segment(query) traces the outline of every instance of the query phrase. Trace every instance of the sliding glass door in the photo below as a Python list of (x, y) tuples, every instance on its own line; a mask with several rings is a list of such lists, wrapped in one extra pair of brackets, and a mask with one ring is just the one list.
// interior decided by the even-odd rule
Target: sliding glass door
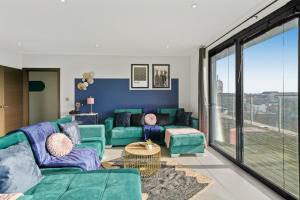
[[(212, 147), (254, 176), (288, 199), (299, 199), (299, 117), (298, 109), (299, 71), (299, 22), (300, 2), (295, 3), (294, 7), (283, 8), (261, 20), (252, 26), (242, 31), (209, 51), (209, 99), (210, 104), (209, 113), (209, 128), (210, 138), (209, 142)], [(294, 11), (299, 8), (299, 12)]]
[(211, 78), (212, 106), (211, 119), (212, 129), (211, 131), (215, 134), (212, 134), (212, 143), (223, 151), (227, 153), (233, 157), (235, 157), (236, 153), (236, 137), (235, 114), (235, 50), (234, 46), (233, 46), (223, 50), (223, 51), (212, 57), (211, 62)]
[(299, 195), (298, 142), (298, 18), (277, 27), (255, 38), (244, 44), (242, 49), (243, 61), (243, 120), (244, 164), (270, 181), (287, 191), (297, 196)]

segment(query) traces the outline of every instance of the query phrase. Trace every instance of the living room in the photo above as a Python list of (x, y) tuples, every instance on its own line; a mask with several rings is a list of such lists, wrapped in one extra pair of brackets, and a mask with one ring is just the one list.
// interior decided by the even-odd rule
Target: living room
[(161, 199), (179, 200), (210, 199), (299, 199), (299, 169), (298, 98), (299, 22), (300, 2), (296, 0), (256, 0), (250, 1), (226, 0), (221, 2), (216, 0), (158, 1), (117, 0), (85, 1), (67, 0), (43, 1), (31, 0), (24, 2), (13, 0), (2, 0), (0, 4), (0, 129), (0, 200), (53, 199), (128, 199), (132, 200)]

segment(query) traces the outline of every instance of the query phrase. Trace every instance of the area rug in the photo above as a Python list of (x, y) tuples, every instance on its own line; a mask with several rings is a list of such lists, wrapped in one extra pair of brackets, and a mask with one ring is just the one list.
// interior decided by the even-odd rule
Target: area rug
[[(149, 178), (142, 178), (142, 185), (143, 199), (152, 200), (188, 200), (197, 194), (205, 190), (213, 183), (212, 179), (179, 164), (169, 158), (161, 158), (161, 168), (159, 172), (155, 175)], [(105, 169), (117, 168), (123, 168), (123, 158), (118, 158), (101, 164)]]

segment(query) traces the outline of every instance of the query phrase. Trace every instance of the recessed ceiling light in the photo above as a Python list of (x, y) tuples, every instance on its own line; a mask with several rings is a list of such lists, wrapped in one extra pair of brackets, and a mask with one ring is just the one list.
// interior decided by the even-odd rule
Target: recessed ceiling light
[(166, 48), (169, 49), (169, 45), (166, 45)]
[(197, 8), (199, 6), (195, 3), (191, 5), (191, 8)]
[(59, 0), (63, 3), (66, 3), (66, 0)]
[(18, 43), (17, 41), (17, 46), (21, 47), (22, 45), (23, 44), (19, 41)]
[(98, 44), (97, 44), (95, 45), (97, 49), (100, 45)]

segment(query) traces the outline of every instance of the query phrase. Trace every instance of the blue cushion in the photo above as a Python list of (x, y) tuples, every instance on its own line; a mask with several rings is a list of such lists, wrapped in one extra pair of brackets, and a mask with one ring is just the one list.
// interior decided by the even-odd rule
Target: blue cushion
[(30, 146), (26, 142), (22, 142), (11, 146), (5, 149), (0, 149), (0, 193), (5, 193), (24, 192), (39, 183), (42, 178), (41, 172), (34, 160)]
[(76, 121), (68, 123), (60, 124), (59, 125), (64, 134), (68, 136), (74, 145), (82, 143), (81, 142), (80, 130), (78, 124), (79, 123), (75, 122)]

